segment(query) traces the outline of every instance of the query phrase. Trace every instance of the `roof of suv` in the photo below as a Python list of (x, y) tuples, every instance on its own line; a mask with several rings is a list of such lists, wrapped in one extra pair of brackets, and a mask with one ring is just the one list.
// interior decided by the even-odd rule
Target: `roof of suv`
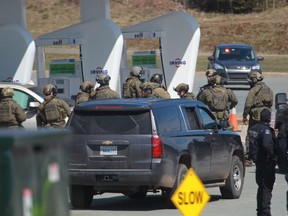
[(152, 106), (164, 106), (168, 103), (171, 105), (177, 105), (185, 103), (190, 103), (194, 105), (195, 106), (205, 106), (202, 102), (194, 100), (186, 99), (174, 99), (144, 98), (132, 99), (122, 98), (117, 98), (119, 99), (96, 100), (95, 100), (84, 102), (75, 107), (74, 110), (78, 111), (79, 110), (99, 110), (103, 109), (103, 111), (119, 109), (125, 109), (125, 110), (138, 108), (136, 109), (146, 109)]
[(252, 46), (248, 44), (219, 44), (215, 46), (217, 47), (221, 47), (219, 48), (228, 47), (233, 48), (240, 47), (247, 48), (251, 48)]

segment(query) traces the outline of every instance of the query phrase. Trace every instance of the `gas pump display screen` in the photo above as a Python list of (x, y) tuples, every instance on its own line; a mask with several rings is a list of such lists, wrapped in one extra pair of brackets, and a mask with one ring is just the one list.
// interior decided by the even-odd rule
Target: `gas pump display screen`
[(74, 75), (76, 71), (75, 60), (73, 59), (69, 59), (67, 60), (52, 60), (50, 64), (50, 74), (53, 75), (58, 75), (65, 74)]

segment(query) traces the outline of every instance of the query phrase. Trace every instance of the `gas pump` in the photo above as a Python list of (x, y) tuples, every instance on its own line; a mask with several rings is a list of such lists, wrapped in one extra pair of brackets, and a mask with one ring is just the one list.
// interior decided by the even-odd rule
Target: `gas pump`
[[(161, 16), (126, 28), (122, 30), (124, 40), (124, 44), (121, 67), (121, 83), (123, 83), (129, 74), (132, 67), (136, 65), (141, 66), (148, 72), (145, 75), (146, 80), (149, 80), (151, 76), (155, 73), (163, 74), (164, 79), (163, 83), (166, 87), (172, 98), (178, 98), (177, 93), (172, 89), (180, 83), (186, 83), (189, 85), (189, 89), (193, 89), (194, 80), (197, 60), (198, 51), (200, 40), (200, 29), (198, 23), (194, 17), (184, 12), (178, 11)], [(139, 50), (131, 52), (128, 41), (133, 40), (137, 41), (144, 40), (157, 40), (157, 47), (153, 50)], [(152, 53), (155, 52), (156, 60), (156, 64), (151, 64), (153, 57)]]

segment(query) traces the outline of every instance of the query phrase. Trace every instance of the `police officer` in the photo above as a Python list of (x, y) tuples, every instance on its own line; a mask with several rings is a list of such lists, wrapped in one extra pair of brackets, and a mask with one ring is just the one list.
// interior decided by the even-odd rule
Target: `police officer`
[(126, 80), (123, 85), (123, 97), (126, 98), (140, 98), (141, 96), (141, 90), (140, 86), (142, 82), (141, 79), (140, 79), (144, 72), (142, 68), (138, 66), (134, 66), (131, 71), (130, 74), (130, 75)]
[(88, 81), (84, 81), (80, 86), (80, 88), (81, 92), (78, 93), (75, 100), (75, 104), (77, 105), (81, 103), (89, 100), (93, 98), (94, 94), (95, 94), (94, 85), (92, 82)]
[(208, 89), (212, 87), (214, 85), (209, 81), (212, 79), (214, 79), (217, 74), (216, 70), (212, 69), (208, 69), (205, 73), (205, 74), (207, 78), (207, 84), (206, 84), (201, 87), (200, 88), (198, 93), (196, 97), (197, 99), (198, 101), (200, 97), (200, 96), (206, 88), (207, 89)]
[(153, 88), (151, 84), (153, 83), (150, 82), (144, 82), (146, 83), (141, 83), (140, 87), (141, 91), (141, 97), (144, 98), (152, 98), (154, 97), (152, 93), (153, 92)]
[(14, 95), (14, 90), (10, 87), (7, 87), (3, 88), (1, 93), (0, 112), (0, 128), (15, 128), (24, 127), (21, 125), (26, 119), (26, 115), (24, 111), (20, 105), (12, 98)]
[(96, 77), (96, 82), (101, 85), (95, 90), (95, 97), (94, 95), (93, 99), (105, 99), (118, 98), (120, 97), (118, 93), (110, 88), (109, 85), (110, 79), (111, 79), (109, 75), (107, 74), (97, 74)]
[(162, 84), (163, 79), (163, 75), (158, 73), (154, 73), (150, 79), (150, 82), (153, 89), (152, 96), (152, 97), (159, 98), (171, 98), (170, 94), (169, 93), (166, 89)]
[(43, 92), (44, 96), (45, 94), (44, 102), (41, 103), (38, 108), (37, 113), (36, 119), (37, 121), (37, 128), (56, 129), (60, 129), (65, 127), (66, 123), (65, 119), (70, 116), (71, 110), (68, 104), (63, 100), (57, 97), (57, 87), (52, 84), (48, 84), (44, 87)]
[(185, 83), (181, 83), (177, 85), (174, 89), (174, 92), (175, 90), (180, 98), (184, 98), (193, 99), (194, 101), (195, 97), (194, 94), (192, 92), (188, 92), (189, 88), (189, 85)]
[[(243, 116), (243, 120), (241, 121), (245, 124), (247, 124), (248, 119), (247, 118), (249, 114), (248, 130), (248, 132), (251, 126), (252, 128), (252, 126), (260, 121), (260, 113), (263, 109), (268, 108), (271, 112), (271, 108), (273, 104), (273, 92), (262, 80), (264, 79), (262, 74), (258, 72), (250, 72), (248, 75), (248, 80), (250, 84), (251, 88), (248, 93), (244, 107)], [(247, 134), (245, 143), (246, 145), (246, 165), (248, 166), (252, 166), (251, 162), (248, 157), (249, 155), (249, 137)]]
[(266, 108), (261, 110), (260, 117), (260, 121), (252, 126), (251, 127), (248, 132), (249, 136), (249, 156), (256, 165), (256, 182), (258, 186), (257, 197), (257, 215), (261, 216), (266, 215), (271, 215), (271, 208), (270, 210), (272, 194), (273, 187), (275, 180), (275, 169), (277, 158), (275, 155), (276, 137), (273, 128), (270, 127), (271, 117), (271, 111)]
[(238, 101), (237, 97), (236, 96), (232, 90), (228, 89), (227, 89), (222, 85), (221, 84), (221, 76), (217, 75), (213, 76), (209, 81), (211, 83), (211, 87), (204, 90), (203, 91), (199, 97), (199, 101), (200, 101), (207, 105), (212, 112), (215, 117), (218, 121), (222, 128), (226, 128), (233, 131), (233, 127), (229, 125), (229, 109), (231, 109), (237, 105)]

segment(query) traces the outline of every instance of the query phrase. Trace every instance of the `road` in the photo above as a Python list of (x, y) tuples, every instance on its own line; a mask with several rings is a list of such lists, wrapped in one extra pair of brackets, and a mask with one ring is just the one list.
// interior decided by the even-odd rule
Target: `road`
[[(95, 196), (91, 209), (87, 210), (70, 210), (71, 216), (116, 216), (125, 216), (129, 215), (134, 216), (174, 216), (181, 215), (180, 210), (168, 208), (160, 194), (161, 193), (155, 194), (150, 193), (145, 199), (137, 200), (131, 200), (123, 195), (121, 194), (106, 194)], [(208, 188), (207, 191), (210, 195), (211, 199), (207, 204), (202, 212), (201, 216), (247, 216), (256, 215), (256, 198), (257, 186), (255, 182), (255, 167), (247, 167), (243, 191), (240, 199), (234, 200), (230, 200), (222, 199), (218, 188)], [(272, 202), (272, 215), (279, 216), (287, 215), (286, 210), (286, 198), (287, 184), (284, 178), (284, 175), (276, 173), (276, 182), (274, 186)]]

